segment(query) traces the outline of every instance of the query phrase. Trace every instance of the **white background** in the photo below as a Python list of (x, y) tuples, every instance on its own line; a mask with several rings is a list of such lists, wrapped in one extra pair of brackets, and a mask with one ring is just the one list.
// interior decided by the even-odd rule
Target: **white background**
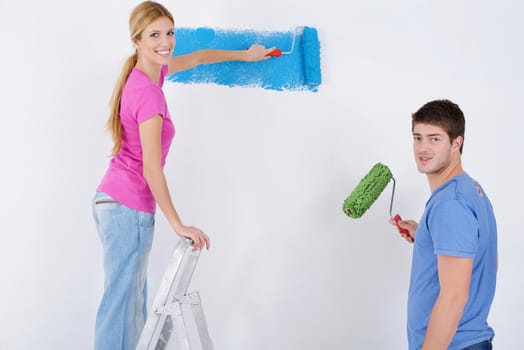
[[(170, 187), (183, 222), (203, 228), (212, 236), (212, 249), (201, 257), (191, 288), (200, 291), (216, 350), (406, 349), (405, 312), (412, 247), (399, 238), (387, 221), (391, 184), (362, 219), (349, 219), (341, 211), (342, 202), (376, 161), (389, 165), (398, 182), (394, 209), (406, 218), (419, 219), (430, 190), (425, 177), (417, 172), (411, 152), (410, 115), (427, 101), (446, 97), (461, 105), (467, 120), (463, 165), (482, 185), (492, 200), (498, 220), (500, 265), (497, 291), (489, 322), (496, 329), (495, 349), (523, 350), (522, 325), (524, 278), (522, 273), (523, 157), (524, 48), (522, 43), (524, 4), (520, 1), (420, 1), (205, 0), (167, 2), (179, 27), (211, 26), (232, 29), (291, 30), (298, 25), (317, 27), (321, 44), (323, 82), (318, 93), (269, 91), (257, 88), (231, 88), (213, 85), (181, 85), (166, 83), (165, 92), (178, 133), (165, 168)], [(107, 165), (111, 142), (104, 130), (110, 95), (125, 58), (133, 51), (128, 38), (127, 19), (137, 1), (0, 1), (1, 175), (0, 316), (0, 349), (91, 349), (94, 319), (103, 284), (101, 248), (90, 212), (90, 201)], [(150, 298), (154, 293), (176, 239), (159, 212), (149, 274)]]

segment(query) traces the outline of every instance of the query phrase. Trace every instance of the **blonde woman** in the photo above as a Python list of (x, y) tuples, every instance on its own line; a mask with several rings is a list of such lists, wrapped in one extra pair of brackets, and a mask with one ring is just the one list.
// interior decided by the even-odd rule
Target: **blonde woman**
[(201, 229), (183, 224), (174, 206), (163, 170), (165, 162), (175, 131), (162, 89), (165, 76), (200, 65), (234, 60), (250, 62), (268, 59), (267, 54), (273, 50), (255, 44), (247, 50), (203, 50), (184, 55), (173, 57), (175, 43), (173, 15), (162, 5), (151, 1), (145, 1), (137, 6), (130, 15), (129, 24), (131, 39), (136, 51), (126, 62), (113, 94), (108, 127), (115, 142), (109, 167), (97, 189), (93, 204), (93, 213), (99, 235), (103, 246), (105, 281), (104, 293), (97, 313), (95, 335), (95, 349), (135, 349), (146, 318), (147, 289), (146, 278), (147, 263), (152, 242), (155, 211), (157, 204), (176, 234), (192, 240), (194, 250), (209, 249), (210, 239)]

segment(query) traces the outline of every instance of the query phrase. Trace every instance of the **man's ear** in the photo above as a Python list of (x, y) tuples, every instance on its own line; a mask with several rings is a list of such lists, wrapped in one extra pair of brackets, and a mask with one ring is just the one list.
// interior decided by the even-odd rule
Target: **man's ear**
[(455, 150), (460, 151), (460, 149), (462, 145), (464, 140), (463, 136), (459, 136), (455, 138), (452, 143), (452, 148)]

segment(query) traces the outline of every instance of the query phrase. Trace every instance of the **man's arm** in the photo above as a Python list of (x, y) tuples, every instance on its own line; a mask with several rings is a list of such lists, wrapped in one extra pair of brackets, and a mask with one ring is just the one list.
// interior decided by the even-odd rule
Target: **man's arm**
[(440, 286), (440, 292), (432, 311), (428, 325), (425, 339), (422, 350), (446, 350), (451, 342), (455, 334), (466, 304), (468, 299), (473, 263), (473, 259), (448, 256), (438, 255), (438, 274)]

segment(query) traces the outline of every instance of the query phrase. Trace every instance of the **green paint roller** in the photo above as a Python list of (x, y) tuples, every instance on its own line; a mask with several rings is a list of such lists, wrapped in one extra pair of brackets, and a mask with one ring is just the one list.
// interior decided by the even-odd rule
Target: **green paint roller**
[(353, 191), (346, 199), (343, 204), (343, 210), (346, 215), (352, 218), (359, 218), (367, 211), (380, 195), (391, 180), (393, 180), (393, 186), (389, 211), (392, 223), (394, 223), (399, 231), (407, 236), (411, 241), (415, 241), (407, 229), (400, 227), (398, 223), (401, 219), (400, 215), (396, 214), (394, 217), (392, 214), (392, 210), (395, 188), (395, 180), (391, 172), (388, 167), (380, 163), (376, 163), (373, 167), (364, 177)]

